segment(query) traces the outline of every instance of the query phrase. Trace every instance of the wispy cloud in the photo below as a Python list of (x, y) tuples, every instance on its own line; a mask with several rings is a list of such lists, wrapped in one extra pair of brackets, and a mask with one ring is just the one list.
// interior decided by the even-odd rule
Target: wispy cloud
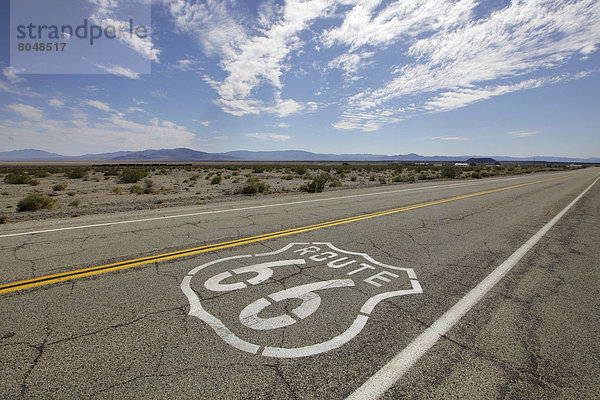
[[(248, 114), (273, 113), (283, 117), (302, 111), (307, 108), (297, 100), (282, 97), (283, 86), (280, 77), (289, 70), (286, 60), (291, 54), (303, 46), (299, 36), (302, 31), (306, 30), (315, 19), (326, 14), (327, 8), (332, 4), (332, 0), (312, 0), (308, 1), (290, 0), (280, 7), (271, 2), (262, 7), (257, 31), (255, 35), (240, 34), (222, 50), (222, 67), (227, 76), (222, 82), (216, 82), (215, 86), (219, 97), (216, 102), (225, 112), (240, 116)], [(261, 86), (272, 87), (274, 95), (271, 103), (253, 97), (253, 91)]]
[(88, 85), (81, 87), (82, 92), (83, 91), (90, 92), (97, 92), (105, 90), (103, 89), (105, 88), (101, 88), (95, 85)]
[(131, 113), (132, 112), (142, 112), (140, 113), (147, 112), (144, 109), (140, 107), (136, 107), (132, 106), (127, 108), (127, 111)]
[(462, 136), (430, 136), (426, 138), (430, 140), (445, 141), (466, 141), (471, 140), (471, 138)]
[(2, 70), (2, 74), (5, 80), (0, 80), (0, 90), (4, 92), (13, 94), (18, 95), (30, 97), (40, 97), (40, 94), (31, 91), (30, 88), (22, 88), (22, 83), (26, 81), (22, 76), (18, 75), (18, 70), (12, 67), (8, 66)]
[(161, 98), (165, 99), (169, 97), (168, 96), (166, 92), (159, 90), (154, 90), (150, 92), (150, 96), (157, 98)]
[(63, 107), (64, 105), (64, 101), (60, 99), (56, 98), (53, 98), (48, 101), (48, 103), (49, 105), (55, 107)]
[(393, 2), (383, 7), (380, 0), (371, 0), (367, 1), (357, 1), (339, 2), (340, 7), (348, 4), (355, 5), (345, 15), (341, 26), (325, 31), (323, 35), (323, 42), (325, 46), (330, 47), (337, 43), (347, 45), (352, 52), (364, 46), (385, 47), (401, 40), (413, 39), (423, 33), (445, 30), (458, 24), (467, 22), (476, 4), (474, 0), (453, 1), (449, 0), (424, 0), (412, 2), (401, 1)]
[(88, 100), (84, 102), (86, 104), (97, 109), (102, 111), (111, 112), (113, 111), (111, 107), (106, 103), (98, 100)]
[(534, 131), (522, 131), (518, 132), (515, 132), (511, 133), (511, 136), (522, 138), (530, 137), (534, 136), (538, 134), (538, 132)]
[(160, 120), (160, 119), (156, 117), (152, 117), (149, 121), (153, 126), (155, 126), (159, 127), (160, 126), (172, 129), (186, 130), (187, 129), (183, 126), (177, 125), (177, 124), (171, 121), (167, 120)]
[(12, 104), (7, 106), (9, 110), (14, 112), (29, 120), (38, 121), (42, 120), (43, 116), (43, 111), (40, 109), (30, 105), (22, 104)]
[[(561, 82), (548, 76), (526, 77), (534, 73), (543, 74), (562, 65), (570, 59), (593, 52), (600, 40), (600, 3), (591, 0), (575, 2), (557, 1), (514, 2), (484, 18), (474, 19), (474, 11), (479, 2), (472, 0), (456, 1), (424, 0), (420, 2), (396, 2), (383, 7), (376, 1), (357, 4), (345, 16), (341, 26), (326, 31), (322, 38), (324, 46), (342, 44), (348, 46), (351, 54), (365, 47), (379, 51), (394, 43), (408, 49), (404, 55), (409, 61), (396, 69), (394, 76), (378, 88), (359, 91), (349, 98), (346, 110), (374, 113), (375, 109), (392, 104), (399, 106), (399, 115), (407, 115), (402, 109), (402, 103), (408, 105), (419, 99), (426, 98), (422, 106), (417, 105), (409, 115), (427, 112), (440, 112), (447, 111), (507, 93)], [(372, 119), (353, 124), (343, 118), (337, 125), (373, 126)]]
[(244, 136), (255, 139), (257, 139), (265, 141), (279, 141), (284, 142), (292, 138), (290, 137), (292, 136), (282, 134), (264, 133), (248, 133), (244, 135)]
[(171, 64), (170, 63), (170, 67), (177, 70), (186, 72), (187, 71), (200, 71), (203, 69), (199, 65), (200, 61), (192, 57), (188, 57), (183, 59), (178, 60)]
[(176, 27), (177, 32), (187, 34), (196, 39), (204, 52), (209, 56), (231, 54), (232, 48), (245, 39), (246, 35), (245, 29), (240, 22), (243, 18), (234, 11), (235, 0), (208, 0), (201, 2), (195, 2), (188, 0), (162, 0), (166, 5)]
[[(33, 148), (42, 148), (58, 152), (65, 153), (65, 149), (77, 149), (78, 154), (82, 152), (91, 153), (120, 150), (141, 150), (149, 148), (162, 148), (185, 147), (190, 146), (195, 140), (195, 134), (179, 126), (167, 126), (160, 121), (158, 126), (134, 122), (127, 119), (116, 113), (98, 123), (91, 123), (84, 114), (79, 114), (77, 118), (70, 120), (52, 120), (46, 119), (35, 121), (19, 121), (4, 120), (0, 124), (4, 128), (0, 130), (13, 132), (14, 140), (10, 142), (10, 147)], [(0, 146), (5, 145), (4, 139), (0, 134)]]
[(358, 53), (345, 53), (328, 62), (328, 68), (337, 68), (342, 70), (346, 79), (352, 81), (360, 79), (358, 72), (373, 63), (373, 61), (368, 59), (372, 58), (375, 52), (364, 52)]
[(339, 130), (361, 130), (366, 132), (377, 131), (384, 125), (401, 121), (402, 119), (397, 116), (398, 111), (390, 108), (385, 109), (381, 108), (365, 112), (348, 107), (345, 111), (343, 111), (338, 122), (332, 124), (333, 127)]
[(2, 70), (3, 74), (10, 83), (15, 83), (22, 82), (25, 80), (20, 76), (18, 74), (18, 70), (10, 66), (6, 67)]
[[(104, 28), (115, 27), (128, 26), (129, 22), (125, 20), (118, 19), (118, 2), (109, 0), (91, 0), (97, 6), (90, 18), (93, 21)], [(117, 39), (139, 54), (146, 59), (156, 62), (160, 62), (159, 58), (160, 50), (153, 45), (151, 32), (147, 32), (147, 35), (143, 38), (138, 35), (128, 34), (119, 35)], [(150, 7), (150, 4), (144, 4), (143, 7)]]
[(275, 113), (281, 117), (286, 117), (302, 110), (306, 107), (298, 102), (292, 99), (282, 100), (278, 99), (274, 107), (267, 108), (264, 110), (272, 110), (273, 113)]
[(125, 67), (121, 66), (107, 66), (96, 64), (97, 67), (111, 74), (117, 75), (131, 79), (139, 79), (141, 74)]
[[(339, 100), (340, 116), (332, 125), (337, 129), (373, 131), (418, 114), (448, 111), (508, 93), (558, 83), (566, 78), (553, 79), (550, 74), (569, 60), (591, 54), (600, 42), (600, 3), (593, 0), (569, 1), (565, 0), (514, 2), (481, 16), (479, 0), (429, 0), (384, 2), (380, 0), (289, 0), (285, 2), (264, 1), (258, 8), (255, 20), (239, 17), (235, 0), (193, 2), (186, 0), (164, 0), (179, 32), (183, 32), (197, 39), (206, 55), (219, 57), (224, 78), (216, 78), (203, 72), (204, 81), (217, 92), (215, 102), (223, 111), (236, 116), (270, 113), (283, 117), (316, 109), (311, 103), (286, 95), (285, 75), (302, 73), (304, 66), (295, 68), (290, 60), (311, 48), (316, 49), (321, 59), (315, 69), (325, 73), (340, 69), (346, 82), (346, 94)], [(189, 70), (195, 66), (194, 57), (177, 60), (175, 68)], [(401, 65), (390, 65), (390, 49), (401, 59)], [(327, 20), (327, 25), (315, 24)], [(382, 68), (393, 73), (381, 73)]]
[(479, 88), (462, 88), (452, 91), (444, 92), (426, 102), (423, 109), (432, 112), (441, 112), (448, 111), (464, 107), (482, 100), (485, 100), (508, 93), (526, 89), (538, 88), (544, 85), (548, 81), (545, 79), (531, 79), (512, 85), (507, 85), (487, 86)]

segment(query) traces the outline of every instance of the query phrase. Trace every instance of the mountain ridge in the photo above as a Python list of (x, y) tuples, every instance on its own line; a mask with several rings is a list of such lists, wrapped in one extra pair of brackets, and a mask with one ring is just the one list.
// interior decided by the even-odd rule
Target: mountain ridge
[(585, 158), (542, 156), (522, 157), (475, 155), (453, 156), (425, 156), (414, 153), (393, 155), (388, 155), (361, 153), (351, 154), (316, 153), (300, 150), (262, 151), (254, 151), (242, 150), (219, 153), (211, 153), (185, 148), (176, 148), (174, 149), (150, 149), (139, 151), (121, 151), (109, 153), (87, 154), (79, 156), (67, 156), (35, 149), (14, 150), (6, 152), (0, 152), (0, 161), (8, 162), (45, 161), (78, 161), (121, 162), (131, 161), (142, 162), (182, 162), (205, 161), (246, 161), (250, 162), (271, 161), (294, 161), (298, 162), (309, 161), (381, 161), (446, 162), (450, 161), (463, 162), (471, 158), (492, 158), (497, 161), (510, 161), (569, 162), (600, 163), (600, 157)]

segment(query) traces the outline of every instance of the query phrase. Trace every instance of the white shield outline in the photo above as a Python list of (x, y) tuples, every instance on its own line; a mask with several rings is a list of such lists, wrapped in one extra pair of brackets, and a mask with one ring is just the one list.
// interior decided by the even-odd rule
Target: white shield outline
[[(359, 334), (366, 324), (371, 313), (378, 303), (389, 298), (411, 294), (419, 294), (423, 292), (420, 284), (413, 269), (392, 266), (376, 261), (367, 254), (342, 250), (327, 242), (293, 242), (278, 250), (271, 252), (255, 254), (254, 257), (269, 256), (284, 252), (296, 245), (305, 246), (327, 246), (332, 250), (344, 254), (360, 256), (372, 263), (384, 268), (388, 268), (397, 271), (404, 271), (410, 280), (412, 288), (408, 289), (381, 293), (369, 298), (362, 306), (357, 317), (348, 329), (330, 340), (317, 344), (295, 348), (287, 348), (266, 346), (260, 354), (267, 357), (284, 358), (294, 358), (310, 356), (329, 351), (338, 348), (351, 340)], [(199, 298), (190, 285), (191, 280), (196, 273), (215, 264), (232, 260), (252, 257), (253, 255), (241, 255), (223, 258), (206, 263), (193, 269), (184, 277), (180, 286), (190, 303), (190, 310), (188, 314), (196, 317), (208, 324), (226, 343), (240, 350), (253, 354), (257, 354), (262, 346), (245, 341), (234, 334), (217, 318), (205, 310), (202, 306)]]

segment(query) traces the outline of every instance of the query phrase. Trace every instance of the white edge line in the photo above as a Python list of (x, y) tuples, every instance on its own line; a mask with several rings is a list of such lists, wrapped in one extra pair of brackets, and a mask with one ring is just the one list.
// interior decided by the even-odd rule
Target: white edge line
[(355, 400), (376, 399), (381, 396), (393, 385), (444, 335), (476, 304), (495, 286), (545, 234), (565, 215), (572, 206), (592, 188), (600, 178), (598, 178), (517, 250), (507, 259), (421, 334), (349, 396), (346, 400)]
[(485, 183), (490, 183), (517, 179), (520, 177), (512, 177), (510, 178), (497, 179), (492, 182), (470, 182), (451, 184), (446, 184), (430, 186), (418, 188), (411, 188), (378, 192), (317, 199), (304, 200), (284, 203), (271, 204), (219, 210), (156, 217), (132, 220), (111, 222), (78, 226), (67, 227), (7, 234), (0, 235), (0, 238), (22, 236), (36, 234), (92, 228), (126, 224), (178, 218), (215, 214), (266, 208), (301, 204), (317, 202), (321, 202), (361, 197), (391, 194), (402, 192), (417, 191), (421, 191), (438, 188), (449, 188), (475, 185)]

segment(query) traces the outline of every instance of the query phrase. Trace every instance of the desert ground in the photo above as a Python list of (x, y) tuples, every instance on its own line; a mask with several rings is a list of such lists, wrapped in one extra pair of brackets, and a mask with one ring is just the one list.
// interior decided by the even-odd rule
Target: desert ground
[(306, 192), (307, 197), (313, 192), (340, 190), (351, 188), (384, 185), (405, 185), (423, 180), (478, 179), (496, 176), (544, 172), (566, 169), (566, 166), (533, 166), (499, 165), (459, 167), (448, 165), (364, 164), (330, 163), (325, 164), (224, 165), (142, 165), (115, 166), (107, 165), (86, 166), (10, 165), (0, 166), (0, 223), (52, 218), (77, 217), (83, 215), (178, 206), (197, 205), (252, 196), (280, 196), (293, 192)]

